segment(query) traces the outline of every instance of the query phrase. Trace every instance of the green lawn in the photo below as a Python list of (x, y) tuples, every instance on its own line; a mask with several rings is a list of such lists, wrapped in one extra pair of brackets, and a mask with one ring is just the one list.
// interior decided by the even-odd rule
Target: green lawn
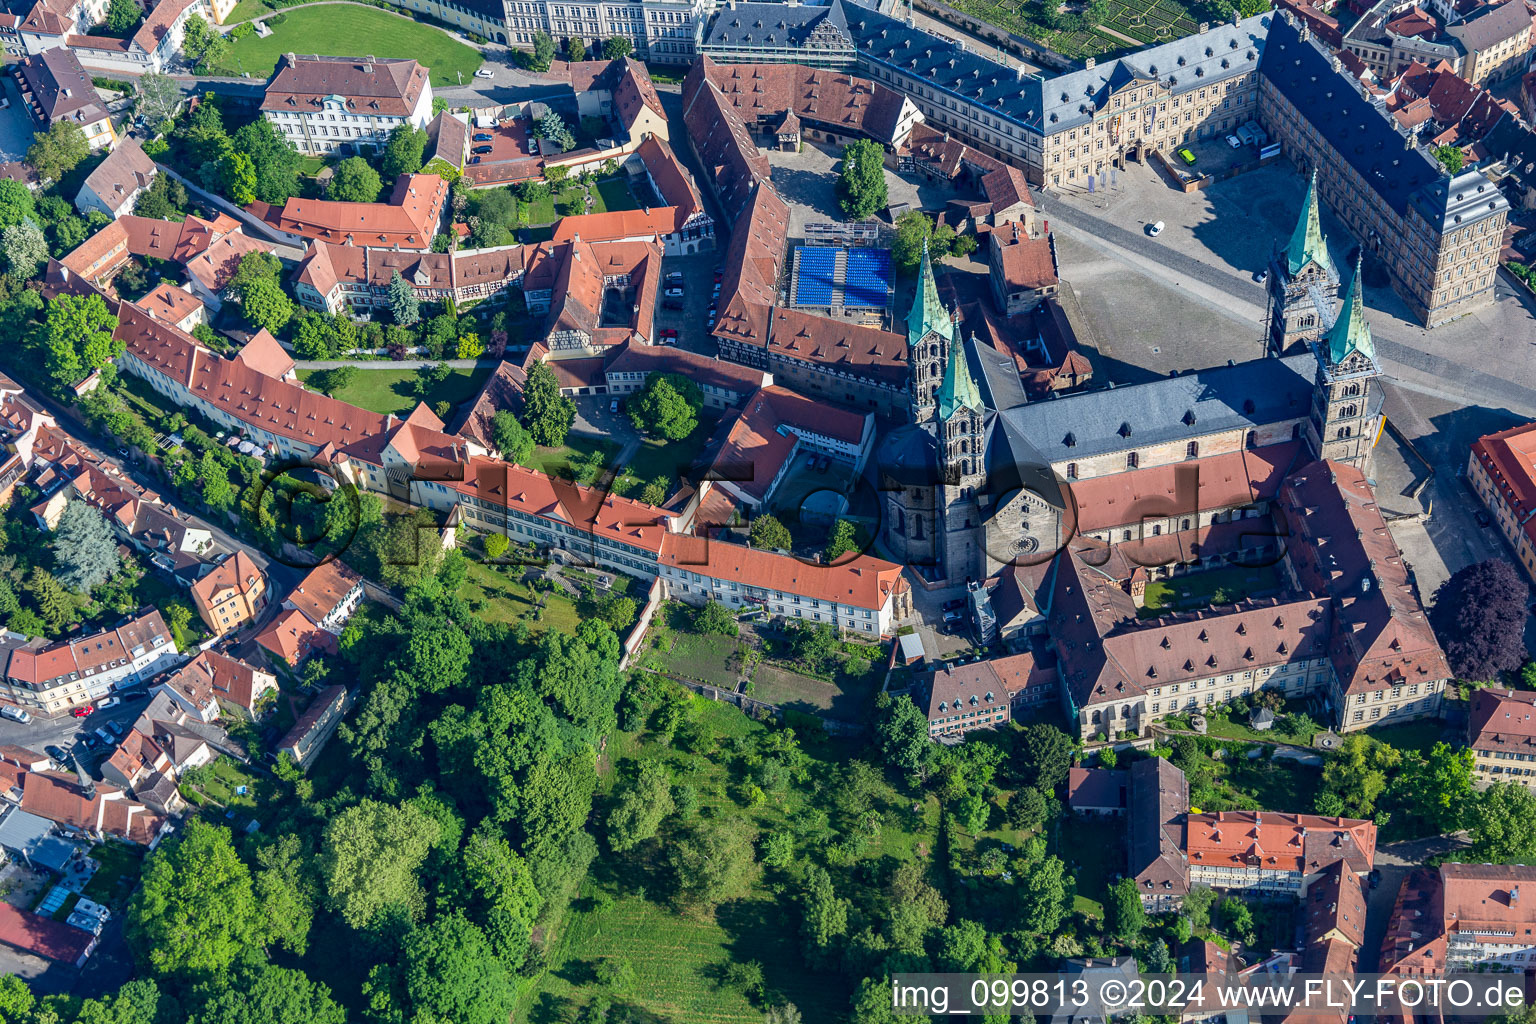
[[(364, 369), (358, 368), (352, 384), (333, 395), (338, 399), (380, 414), (407, 415), (417, 406), (418, 400), (413, 389), (418, 372), (411, 369)], [(478, 393), (491, 371), (488, 367), (456, 368), (444, 382), (427, 395), (426, 402), (430, 408), (443, 400), (454, 406), (471, 399)], [(299, 376), (303, 381), (316, 371), (300, 369)]]
[[(488, 621), (510, 623), (524, 621), (534, 630), (552, 629), (567, 633), (574, 632), (581, 620), (574, 602), (562, 592), (535, 593), (520, 579), (531, 567), (515, 566), (495, 566), (471, 560), (467, 577), (457, 593), (480, 618)], [(535, 602), (543, 597), (543, 609), (536, 609)]]
[(272, 12), (273, 8), (261, 0), (239, 0), (225, 20), (225, 26), (232, 26), (240, 22), (259, 17)]
[(536, 447), (531, 460), (534, 468), (549, 476), (576, 478), (582, 476), (572, 464), (585, 464), (585, 459), (592, 451), (602, 450), (605, 454), (604, 466), (608, 465), (608, 459), (617, 449), (611, 441), (598, 437), (573, 433), (568, 435), (565, 445), (550, 448)]
[(1076, 884), (1076, 898), (1073, 908), (1092, 917), (1103, 917), (1102, 903), (1110, 882), (1125, 872), (1124, 819), (1100, 819), (1067, 815), (1055, 825), (1051, 852), (1062, 859)]
[(1249, 712), (1242, 712), (1235, 721), (1224, 711), (1207, 710), (1208, 735), (1217, 737), (1294, 744), (1300, 746), (1310, 746), (1313, 736), (1320, 728), (1315, 721), (1308, 727), (1294, 733), (1286, 728), (1288, 713), (1306, 713), (1306, 702), (1297, 700), (1290, 702), (1278, 712), (1275, 724), (1268, 731), (1258, 731), (1248, 725)]
[(286, 23), (273, 28), (272, 34), (265, 38), (251, 35), (232, 44), (225, 68), (248, 73), (254, 78), (269, 77), (282, 54), (290, 52), (313, 53), (319, 48), (337, 56), (372, 55), (382, 58), (414, 58), (429, 68), (434, 86), (458, 85), (458, 72), (467, 82), (483, 61), (478, 51), (449, 37), (443, 30), (370, 7), (360, 5), (340, 13), (333, 5), (288, 10)]
[(676, 483), (692, 465), (710, 436), (710, 424), (702, 424), (687, 438), (678, 442), (667, 442), (651, 439), (642, 442), (629, 462), (617, 475), (614, 482), (614, 490), (621, 495), (636, 495), (648, 481), (660, 477), (667, 478), (669, 494)]
[(83, 895), (90, 900), (118, 909), (122, 907), (136, 884), (142, 867), (144, 852), (139, 848), (115, 841), (98, 845), (91, 850), (89, 856), (101, 866), (84, 888)]
[(1144, 618), (1189, 608), (1234, 602), (1242, 598), (1280, 589), (1280, 580), (1274, 569), (1266, 566), (1257, 568), (1235, 567), (1208, 570), (1147, 583), (1144, 604), (1140, 612)]
[(1368, 729), (1366, 735), (1404, 751), (1416, 751), (1427, 754), (1435, 744), (1444, 738), (1444, 730), (1441, 722), (1437, 719), (1426, 719), (1395, 725)]
[(518, 200), (517, 210), (519, 223), (530, 226), (551, 224), (557, 220), (559, 215), (556, 211), (553, 198), (548, 195), (536, 201), (530, 202)]
[(782, 665), (765, 663), (759, 666), (753, 674), (753, 697), (782, 706), (811, 713), (827, 710), (831, 717), (851, 721), (863, 720), (868, 714), (884, 673), (884, 664), (872, 664), (868, 671), (857, 677), (839, 673), (839, 683), (832, 683), (802, 674)]

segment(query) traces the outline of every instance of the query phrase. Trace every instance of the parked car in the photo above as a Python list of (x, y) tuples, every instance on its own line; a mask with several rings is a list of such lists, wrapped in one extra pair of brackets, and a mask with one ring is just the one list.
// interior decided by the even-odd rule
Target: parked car
[(683, 297), (684, 293), (683, 289), (680, 287), (668, 287), (665, 291), (665, 296), (673, 298), (679, 298)]
[(684, 279), (681, 272), (673, 271), (666, 275), (664, 281), (667, 286), (676, 286), (681, 287)]
[(618, 413), (620, 405), (620, 401), (617, 399), (613, 399), (610, 404), (610, 413)]
[(959, 621), (963, 618), (963, 614), (959, 611), (952, 611), (944, 614), (944, 624), (951, 625)]
[(93, 714), (96, 709), (91, 704), (87, 704), (71, 709), (71, 716), (78, 718), (84, 718)]
[(69, 764), (72, 756), (57, 745), (45, 745), (44, 751), (55, 764), (63, 766)]
[(31, 715), (25, 710), (19, 707), (12, 705), (7, 705), (0, 708), (0, 716), (16, 721), (22, 724), (28, 724), (31, 720)]
[(659, 344), (670, 346), (675, 346), (677, 343), (677, 338), (675, 334), (671, 336), (666, 336), (664, 335), (658, 338)]
[(1232, 149), (1239, 149), (1243, 144), (1242, 140), (1237, 135), (1229, 134), (1225, 138), (1225, 140)]
[(487, 133), (477, 133), (473, 135), (473, 141), (478, 143), (487, 142), (492, 142), (493, 136)]
[(1482, 509), (1476, 509), (1474, 515), (1477, 523), (1479, 527), (1487, 527), (1491, 525), (1492, 521), (1486, 510)]
[(1253, 280), (1257, 283), (1263, 283), (1267, 278), (1267, 270), (1256, 270), (1253, 274)]
[(487, 154), (491, 152), (493, 147), (489, 145), (480, 145), (472, 148), (471, 152), (474, 154)]
[(1181, 147), (1176, 152), (1180, 159), (1189, 166), (1193, 166), (1196, 162), (1196, 158), (1193, 152), (1187, 147)]
[(87, 734), (83, 737), (82, 741), (88, 750), (93, 750), (101, 745), (101, 740), (93, 734)]
[(97, 728), (93, 734), (104, 745), (109, 747), (115, 746), (116, 742), (115, 737), (104, 728)]
[(831, 462), (830, 456), (822, 455), (817, 469), (818, 472), (825, 473), (830, 466)]
[(113, 735), (120, 738), (125, 735), (127, 728), (123, 723), (116, 721), (107, 723), (107, 727)]
[(528, 147), (531, 155), (540, 155), (540, 147), (537, 139), (530, 137), (528, 141)]
[(1372, 869), (1369, 873), (1368, 878), (1369, 884), (1369, 888), (1375, 889), (1379, 886), (1381, 879), (1381, 871), (1378, 869)]
[(677, 330), (672, 328), (665, 328), (660, 331), (661, 338), (665, 340), (673, 340), (677, 339), (679, 335)]
[(486, 79), (493, 77), (493, 71), (483, 68), (474, 72), (474, 77)]
[(473, 156), (469, 159), (468, 163), (472, 165), (478, 164), (482, 161), (480, 156)]
[(966, 598), (955, 598), (943, 603), (942, 608), (944, 612), (956, 611), (965, 607), (966, 602)]
[(97, 702), (96, 706), (98, 710), (119, 706), (122, 702), (122, 698), (115, 696), (109, 696)]
[(1153, 237), (1158, 236), (1163, 230), (1165, 225), (1163, 221), (1158, 221), (1148, 226), (1148, 234)]

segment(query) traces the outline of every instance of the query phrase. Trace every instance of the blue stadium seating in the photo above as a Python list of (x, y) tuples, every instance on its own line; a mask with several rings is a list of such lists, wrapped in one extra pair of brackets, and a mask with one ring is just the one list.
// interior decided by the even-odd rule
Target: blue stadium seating
[(848, 307), (884, 307), (891, 288), (890, 255), (889, 250), (875, 249), (852, 249), (848, 251), (844, 303)]
[(806, 247), (798, 249), (798, 269), (796, 287), (796, 300), (798, 305), (813, 306), (827, 306), (831, 304), (834, 285), (834, 275), (837, 249), (827, 247)]

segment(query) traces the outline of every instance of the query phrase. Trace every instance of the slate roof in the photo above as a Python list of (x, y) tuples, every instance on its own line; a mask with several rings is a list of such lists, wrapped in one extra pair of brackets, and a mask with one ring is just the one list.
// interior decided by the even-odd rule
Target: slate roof
[(1208, 31), (1147, 48), (1127, 56), (1051, 78), (1031, 77), (961, 47), (958, 43), (906, 25), (903, 21), (849, 4), (845, 13), (850, 34), (863, 57), (935, 83), (936, 87), (992, 109), (997, 114), (1042, 134), (1065, 130), (1090, 121), (1094, 106), (1105, 101), (1111, 92), (1134, 82), (1160, 80), (1176, 95), (1255, 71), (1274, 15), (1267, 12), (1238, 22), (1212, 25)]
[(1313, 42), (1302, 39), (1299, 29), (1286, 18), (1276, 18), (1270, 29), (1261, 69), (1277, 91), (1293, 104), (1327, 146), (1340, 156), (1376, 191), (1392, 210), (1401, 215), (1417, 191), (1440, 180), (1440, 164), (1400, 133), (1393, 118), (1381, 107), (1362, 96), (1351, 80), (1333, 69), (1331, 59)]
[(702, 48), (779, 47), (801, 48), (830, 37), (827, 31), (817, 33), (817, 29), (828, 29), (846, 39), (848, 26), (841, 5), (835, 2), (828, 6), (796, 5), (781, 3), (740, 3), (721, 11), (710, 25), (701, 44)]
[(32, 94), (32, 103), (48, 124), (65, 117), (81, 123), (89, 123), (106, 116), (106, 111), (91, 80), (72, 51), (64, 47), (55, 47), (40, 53), (25, 57), (16, 64), (14, 73), (23, 80)]
[(1311, 401), (1316, 360), (1309, 352), (1278, 360), (1264, 359), (1210, 369), (1123, 388), (1105, 389), (1027, 405), (1003, 411), (1000, 416), (1035, 445), (1047, 461), (1054, 463), (1202, 436), (1210, 433), (1306, 416)]

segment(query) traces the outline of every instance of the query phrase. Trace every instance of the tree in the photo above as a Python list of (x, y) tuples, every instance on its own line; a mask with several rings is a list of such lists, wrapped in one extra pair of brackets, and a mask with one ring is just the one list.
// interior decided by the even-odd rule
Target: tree
[(532, 436), (510, 411), (503, 409), (496, 412), (493, 416), (491, 426), (491, 439), (493, 445), (505, 460), (526, 466), (534, 447)]
[(558, 112), (551, 108), (539, 117), (535, 124), (536, 133), (539, 138), (554, 141), (564, 151), (575, 148), (575, 138)]
[(964, 829), (974, 836), (984, 832), (990, 817), (990, 807), (982, 795), (975, 792), (965, 794), (954, 806), (954, 815)]
[(892, 247), (892, 259), (899, 266), (910, 270), (919, 266), (923, 245), (933, 232), (933, 221), (920, 211), (912, 210), (898, 216), (895, 223), (895, 237)]
[(32, 144), (27, 151), (26, 162), (32, 165), (43, 182), (56, 181), (64, 176), (89, 155), (89, 144), (80, 126), (71, 120), (63, 119), (54, 122), (46, 132), (36, 133)]
[(774, 516), (764, 513), (753, 518), (749, 533), (751, 547), (767, 550), (790, 551), (793, 542), (789, 530)]
[(241, 306), (247, 320), (254, 325), (275, 334), (285, 326), (293, 315), (294, 305), (276, 281), (261, 279), (251, 283), (242, 296)]
[(426, 131), (405, 122), (391, 131), (386, 142), (381, 161), (381, 168), (384, 176), (392, 179), (404, 174), (414, 174), (422, 169), (428, 137)]
[(125, 38), (129, 32), (142, 19), (142, 12), (134, 0), (111, 0), (106, 15), (105, 24), (108, 35), (118, 38)]
[(641, 764), (633, 779), (620, 792), (606, 823), (609, 844), (615, 852), (624, 852), (655, 836), (662, 820), (673, 812), (674, 804), (671, 794), (671, 778), (664, 765), (657, 761), (647, 760)]
[(929, 735), (927, 718), (910, 697), (904, 695), (893, 698), (882, 693), (877, 699), (879, 718), (876, 730), (876, 738), (885, 762), (910, 775), (924, 775), (932, 757), (932, 745)]
[(1030, 864), (1021, 881), (1020, 903), (1022, 910), (1022, 925), (1026, 931), (1042, 937), (1054, 934), (1067, 914), (1070, 904), (1070, 896), (1065, 866), (1057, 856), (1047, 856)]
[(388, 290), (388, 300), (391, 313), (397, 324), (404, 326), (412, 326), (420, 320), (419, 301), (412, 286), (395, 270), (392, 274)]
[(599, 602), (598, 609), (599, 616), (617, 633), (621, 633), (632, 625), (637, 618), (638, 608), (636, 601), (630, 597), (615, 593), (609, 593)]
[(1494, 783), (1473, 799), (1467, 815), (1467, 825), (1473, 840), (1472, 853), (1475, 860), (1490, 863), (1529, 863), (1536, 858), (1536, 795), (1520, 783)]
[(272, 123), (264, 118), (258, 118), (242, 126), (230, 139), (232, 149), (249, 157), (254, 170), (256, 199), (274, 205), (282, 205), (289, 198), (299, 194), (299, 174), (304, 160), (288, 141), (277, 133)]
[(238, 205), (247, 205), (257, 200), (258, 179), (254, 162), (247, 154), (231, 150), (223, 156), (220, 163), (222, 187), (229, 199)]
[(1502, 672), (1517, 670), (1526, 659), (1523, 636), (1529, 588), (1510, 561), (1493, 559), (1461, 568), (1438, 587), (1430, 619), (1456, 677), (1475, 681), (1496, 680)]
[(137, 78), (135, 94), (135, 112), (152, 125), (157, 125), (173, 117), (182, 100), (179, 84), (169, 75), (157, 72), (147, 72)]
[(328, 902), (352, 928), (365, 928), (387, 907), (398, 907), (413, 917), (421, 911), (423, 897), (415, 872), (439, 837), (439, 826), (417, 804), (394, 805), (367, 799), (333, 817), (324, 832), (319, 868), (325, 883)]
[(847, 934), (850, 901), (837, 895), (830, 873), (823, 867), (814, 864), (808, 869), (806, 880), (800, 894), (801, 933), (806, 945), (806, 960), (813, 965), (826, 966), (833, 957), (836, 942)]
[(508, 971), (493, 953), (483, 931), (456, 910), (408, 933), (401, 944), (401, 964), (375, 967), (363, 989), (373, 1015), (385, 1021), (452, 1022), (459, 1024), (505, 1024), (510, 1015), (513, 991)]
[(744, 892), (756, 869), (752, 834), (746, 823), (738, 819), (716, 819), (701, 820), (688, 828), (671, 843), (667, 856), (673, 879), (674, 897), (679, 905), (700, 910), (707, 910)]
[(832, 564), (848, 553), (860, 553), (861, 547), (853, 520), (839, 518), (835, 523), (828, 544), (823, 553), (823, 563)]
[(93, 293), (86, 295), (60, 294), (48, 305), (43, 331), (46, 368), (54, 383), (62, 388), (69, 387), (122, 352), (123, 344), (112, 336), (118, 325), (117, 317), (111, 313), (100, 295)]
[(544, 900), (524, 859), (515, 852), (494, 823), (485, 820), (474, 830), (462, 853), (465, 881), (478, 898), (484, 931), (497, 956), (511, 969), (519, 967), (526, 957), (532, 933)]
[(1109, 886), (1105, 905), (1107, 929), (1116, 938), (1128, 944), (1134, 943), (1148, 922), (1134, 878), (1124, 878)]
[(605, 59), (612, 60), (630, 56), (633, 52), (633, 45), (630, 39), (620, 36), (614, 36), (606, 40), (603, 46), (603, 55)]
[(884, 165), (884, 148), (880, 143), (869, 140), (857, 140), (844, 147), (842, 163), (837, 184), (837, 195), (841, 210), (850, 220), (864, 220), (888, 205), (888, 193)]
[(168, 842), (146, 860), (140, 886), (127, 907), (127, 930), (132, 945), (158, 975), (194, 979), (211, 977), (224, 971), (244, 949), (257, 943), (260, 922), (249, 873), (234, 851), (230, 830), (193, 818), (177, 839)]
[(1020, 772), (1026, 778), (1032, 778), (1035, 786), (1043, 793), (1052, 793), (1056, 787), (1065, 782), (1071, 765), (1073, 750), (1072, 740), (1058, 728), (1044, 723), (1033, 723), (1023, 727), (1017, 746)]
[(585, 44), (580, 37), (570, 37), (567, 43), (567, 58), (569, 62), (576, 63), (586, 61), (587, 53)]
[(327, 190), (327, 197), (332, 200), (343, 202), (370, 203), (376, 201), (383, 187), (379, 174), (366, 160), (359, 156), (349, 156), (338, 163)]
[(258, 869), (253, 878), (253, 889), (268, 941), (298, 955), (305, 954), (315, 908), (316, 886), (304, 855), (303, 844), (297, 835), (287, 834), (258, 850), (255, 858)]
[(32, 220), (4, 228), (0, 235), (0, 249), (3, 253), (8, 267), (13, 276), (24, 279), (34, 276), (39, 268), (49, 257), (49, 249), (42, 231)]
[(140, 196), (135, 204), (134, 215), (155, 219), (180, 220), (184, 217), (188, 203), (188, 196), (185, 185), (166, 174), (159, 174), (154, 177), (149, 186)]
[(1389, 779), (1401, 766), (1402, 756), (1396, 749), (1371, 737), (1356, 733), (1346, 737), (1325, 765), (1316, 805), (1320, 814), (1371, 817), (1376, 810), (1377, 801), (1387, 787)]
[(1235, 896), (1229, 896), (1220, 901), (1216, 908), (1225, 932), (1247, 943), (1252, 941), (1254, 929), (1253, 913), (1244, 901)]
[(8, 228), (27, 222), (33, 215), (35, 210), (34, 195), (25, 185), (12, 179), (0, 179), (0, 228)]
[(1461, 148), (1455, 145), (1444, 145), (1433, 149), (1432, 153), (1450, 175), (1454, 175), (1460, 172), (1464, 162), (1464, 154)]
[[(327, 986), (312, 980), (301, 971), (263, 963), (241, 971), (221, 985), (196, 1014), (187, 1017), (187, 1024), (287, 1024), (302, 1020), (307, 1024), (346, 1024), (345, 1009), (334, 1001)], [(142, 1016), (133, 1021), (145, 1021)]]
[(739, 630), (735, 619), (722, 603), (712, 599), (697, 608), (692, 617), (692, 624), (695, 631), (706, 634), (733, 636), (737, 635)]
[(1047, 796), (1035, 787), (1025, 787), (1016, 791), (1009, 801), (1006, 809), (1008, 821), (1014, 828), (1024, 831), (1034, 831), (1040, 829), (1048, 818)]
[(636, 429), (653, 436), (668, 440), (681, 440), (691, 435), (698, 426), (698, 413), (703, 404), (702, 392), (698, 385), (679, 373), (651, 373), (640, 393), (627, 400), (625, 407)]
[(532, 70), (541, 72), (548, 71), (556, 52), (556, 45), (552, 37), (542, 30), (536, 30), (532, 36), (532, 44), (531, 53), (528, 59), (528, 67)]
[(1460, 820), (1472, 798), (1474, 762), (1472, 751), (1438, 741), (1427, 755), (1411, 760), (1393, 785), (1405, 796), (1403, 802), (1412, 812), (1425, 818), (1441, 833), (1457, 831), (1461, 826)]
[(354, 383), (357, 375), (357, 370), (354, 366), (344, 364), (331, 369), (316, 371), (307, 378), (306, 385), (332, 397), (344, 391)]
[(117, 550), (117, 542), (102, 513), (78, 499), (70, 499), (51, 538), (51, 546), (58, 568), (57, 577), (64, 585), (80, 593), (87, 594), (117, 572), (121, 563)]
[(575, 404), (570, 398), (561, 394), (558, 381), (550, 367), (541, 361), (529, 371), (524, 387), (524, 407), (521, 420), (538, 446), (555, 447), (562, 445), (575, 417)]

